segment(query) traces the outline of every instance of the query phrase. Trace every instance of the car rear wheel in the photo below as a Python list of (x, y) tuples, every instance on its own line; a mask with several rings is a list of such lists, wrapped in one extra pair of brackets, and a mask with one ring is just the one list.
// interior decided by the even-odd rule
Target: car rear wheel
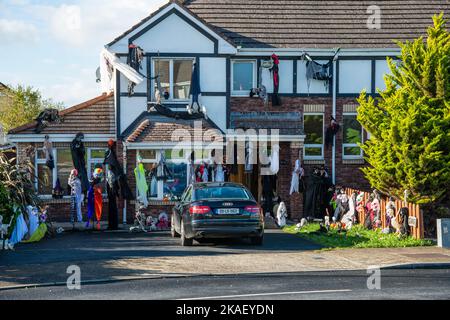
[(181, 245), (184, 246), (192, 246), (193, 244), (193, 240), (191, 237), (190, 239), (186, 237), (184, 225), (183, 221), (181, 221)]
[(181, 236), (176, 232), (175, 227), (175, 222), (174, 224), (175, 219), (174, 214), (172, 214), (171, 221), (171, 234), (172, 238), (175, 238)]
[(251, 236), (250, 241), (252, 245), (256, 245), (260, 246), (263, 245), (263, 236), (261, 235), (262, 236), (252, 237)]

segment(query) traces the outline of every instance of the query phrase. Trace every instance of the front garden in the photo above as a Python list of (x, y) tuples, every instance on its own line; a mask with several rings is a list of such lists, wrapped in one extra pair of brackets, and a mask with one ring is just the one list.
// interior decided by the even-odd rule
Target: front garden
[(321, 228), (320, 224), (316, 223), (311, 223), (299, 228), (295, 225), (287, 226), (282, 230), (287, 233), (294, 234), (302, 238), (313, 242), (323, 246), (326, 249), (349, 248), (398, 248), (407, 247), (428, 246), (432, 246), (435, 244), (430, 240), (416, 239), (409, 236), (400, 236), (394, 233), (386, 234), (382, 233), (381, 229), (369, 230), (360, 225), (355, 225), (349, 230), (339, 230), (335, 228), (331, 228), (327, 231)]

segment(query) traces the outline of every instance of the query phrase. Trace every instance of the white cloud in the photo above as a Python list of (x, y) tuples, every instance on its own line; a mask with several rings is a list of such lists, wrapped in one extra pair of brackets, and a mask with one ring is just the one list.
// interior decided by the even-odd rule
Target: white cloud
[(3, 44), (20, 43), (27, 43), (31, 42), (33, 43), (37, 42), (38, 38), (38, 33), (37, 29), (34, 25), (21, 20), (16, 20), (0, 19), (0, 38)]

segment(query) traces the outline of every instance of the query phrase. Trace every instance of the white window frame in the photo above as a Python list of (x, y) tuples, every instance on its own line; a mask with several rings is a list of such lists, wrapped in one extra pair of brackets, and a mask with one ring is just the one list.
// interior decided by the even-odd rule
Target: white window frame
[(250, 90), (234, 90), (234, 65), (237, 63), (252, 63), (253, 67), (253, 81), (252, 88), (256, 88), (257, 86), (257, 61), (253, 59), (237, 59), (235, 60), (231, 60), (231, 77), (230, 82), (231, 80), (231, 95), (235, 97), (238, 97), (249, 96)]
[[(136, 149), (137, 155), (140, 151), (153, 150), (156, 152), (156, 158), (152, 159), (148, 159), (142, 158), (142, 163), (154, 164), (154, 163), (158, 164), (161, 158), (161, 151), (165, 152), (165, 151), (173, 149)], [(154, 201), (160, 201), (164, 199), (164, 181), (157, 181), (157, 197), (152, 197), (147, 200)], [(188, 172), (188, 166), (189, 164), (183, 154), (183, 158), (173, 159), (168, 159), (166, 163), (181, 164), (186, 164), (186, 169)], [(198, 165), (208, 159), (196, 159), (194, 165)], [(136, 168), (138, 165), (138, 161), (136, 156)], [(188, 181), (189, 177), (186, 177), (186, 184)], [(137, 185), (136, 187), (136, 195), (137, 193)]]
[[(91, 167), (94, 162), (99, 162), (103, 163), (104, 158), (91, 158), (91, 150), (106, 150), (106, 148), (96, 147), (86, 148), (87, 152), (87, 163), (86, 163), (88, 179), (91, 179)], [(61, 147), (59, 148), (53, 148), (53, 157), (55, 166), (52, 172), (52, 188), (54, 188), (56, 181), (58, 177), (58, 166), (57, 149), (70, 149), (70, 147)], [(35, 153), (35, 179), (34, 183), (36, 192), (38, 192), (38, 184), (39, 180), (38, 173), (38, 164), (46, 164), (46, 159), (39, 159), (38, 156), (39, 151), (44, 152), (42, 148), (38, 148)], [(38, 196), (43, 198), (47, 198), (53, 196), (50, 194), (38, 194)], [(64, 197), (69, 197), (68, 195)]]
[[(342, 158), (345, 160), (356, 160), (363, 159), (363, 151), (361, 147), (357, 144), (353, 143), (342, 143)], [(345, 155), (345, 148), (349, 148), (347, 147), (358, 147), (360, 150), (360, 155)], [(357, 112), (346, 112), (348, 113), (343, 113), (343, 119), (342, 134), (344, 135), (345, 134), (344, 121), (345, 116), (357, 116)], [(361, 124), (361, 145), (364, 141), (364, 130)], [(343, 139), (342, 141), (344, 141), (344, 137), (343, 135)]]
[[(173, 73), (174, 69), (174, 61), (192, 61), (193, 65), (197, 60), (193, 57), (163, 57), (159, 58), (155, 56), (152, 60), (152, 69), (155, 77), (158, 75), (157, 64), (158, 61), (169, 61), (169, 92), (170, 96), (168, 100), (166, 100), (163, 98), (161, 99), (162, 103), (167, 102), (176, 102), (185, 103), (191, 100), (190, 96), (187, 97), (187, 99), (174, 99), (174, 81), (173, 77), (174, 77)], [(151, 80), (151, 92), (152, 102), (155, 92), (155, 88), (156, 84), (155, 80)]]
[[(303, 151), (303, 156), (304, 160), (323, 160), (324, 158), (324, 153), (325, 133), (325, 114), (321, 112), (309, 113), (303, 113), (303, 123), (305, 123), (305, 116), (322, 116), (322, 137), (323, 143), (321, 144), (304, 144)], [(306, 148), (321, 148), (321, 156), (310, 156), (306, 155)]]

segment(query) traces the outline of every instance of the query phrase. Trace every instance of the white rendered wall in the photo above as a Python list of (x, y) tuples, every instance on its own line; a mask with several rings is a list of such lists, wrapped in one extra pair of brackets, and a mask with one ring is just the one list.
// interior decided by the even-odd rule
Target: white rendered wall
[(280, 85), (279, 92), (282, 93), (289, 93), (289, 94), (293, 93), (293, 61), (291, 60), (281, 60), (279, 65), (280, 81)]
[[(312, 79), (309, 91), (308, 90), (306, 74), (306, 61), (298, 61), (297, 68), (297, 93), (306, 94), (310, 93), (313, 94), (325, 94), (329, 93), (329, 86), (324, 84), (327, 82)], [(325, 60), (317, 60), (317, 62), (322, 64), (329, 63)]]
[(200, 80), (201, 88), (202, 92), (226, 92), (226, 58), (200, 58)]
[(227, 117), (226, 112), (227, 108), (226, 107), (226, 97), (216, 97), (210, 96), (204, 97), (202, 96), (200, 100), (201, 104), (206, 106), (208, 118), (210, 118), (219, 128), (225, 132), (227, 125), (226, 121)]
[(139, 115), (147, 110), (147, 97), (130, 97), (132, 98), (125, 97), (121, 97), (120, 100), (121, 103), (120, 108), (121, 113), (120, 114), (121, 133), (125, 131), (136, 119)]
[(358, 94), (365, 89), (367, 93), (371, 93), (371, 78), (372, 62), (369, 60), (339, 60), (339, 93), (346, 94)]
[(173, 53), (214, 53), (214, 43), (198, 31), (185, 21), (173, 13), (133, 42), (135, 44), (143, 48), (144, 51), (150, 53), (162, 52)]

